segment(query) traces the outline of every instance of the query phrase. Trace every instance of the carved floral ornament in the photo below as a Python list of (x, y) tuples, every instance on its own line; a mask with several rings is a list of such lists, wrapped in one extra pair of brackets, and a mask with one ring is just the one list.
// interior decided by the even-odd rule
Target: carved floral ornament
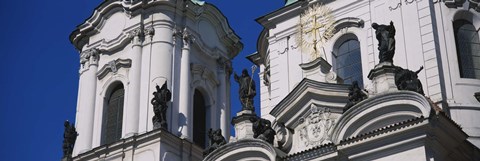
[(89, 62), (91, 64), (96, 63), (98, 61), (100, 52), (98, 49), (94, 48), (90, 49), (89, 49), (82, 52), (80, 58), (80, 64), (85, 65), (85, 63)]
[(299, 133), (300, 139), (306, 146), (313, 146), (320, 145), (331, 142), (331, 133), (336, 121), (331, 115), (329, 108), (323, 107), (318, 107), (312, 104), (310, 108), (311, 114), (304, 118), (300, 119), (300, 122), (303, 122), (303, 127), (299, 129)]
[(155, 29), (151, 26), (144, 28), (143, 26), (132, 30), (127, 33), (128, 38), (132, 39), (136, 37), (143, 37), (148, 35), (149, 36), (153, 36), (155, 33)]

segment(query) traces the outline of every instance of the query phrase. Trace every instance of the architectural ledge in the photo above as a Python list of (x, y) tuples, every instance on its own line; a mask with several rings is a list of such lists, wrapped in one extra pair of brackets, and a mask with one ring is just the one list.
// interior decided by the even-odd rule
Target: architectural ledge
[[(450, 154), (469, 153), (459, 156), (468, 156), (465, 158), (457, 158), (460, 160), (468, 160), (474, 158), (480, 151), (480, 150), (466, 140), (468, 136), (465, 132), (442, 111), (437, 113), (433, 113), (427, 118), (422, 116), (396, 123), (365, 133), (341, 140), (339, 143), (331, 143), (322, 145), (298, 152), (281, 158), (285, 160), (310, 160), (314, 159), (325, 160), (333, 160), (341, 158), (355, 159), (374, 154), (389, 148), (396, 149), (407, 146), (423, 146), (431, 148), (443, 148), (451, 152)], [(369, 151), (358, 153), (360, 151), (365, 151), (360, 149), (364, 149), (369, 148)], [(463, 150), (459, 150), (460, 146)]]
[(332, 140), (334, 143), (338, 143), (342, 140), (365, 133), (400, 122), (411, 119), (421, 117), (428, 118), (432, 110), (432, 107), (429, 101), (423, 96), (415, 92), (407, 91), (398, 91), (396, 92), (389, 92), (371, 97), (353, 106), (342, 115), (333, 129)]
[(277, 160), (280, 158), (285, 156), (286, 154), (278, 149), (274, 148), (271, 144), (259, 139), (243, 139), (235, 142), (231, 142), (225, 145), (220, 147), (214, 151), (204, 158), (204, 161), (210, 161), (233, 160), (262, 160), (266, 161), (271, 160), (269, 161)]
[(114, 151), (128, 151), (134, 149), (143, 145), (147, 145), (159, 142), (167, 144), (173, 147), (176, 147), (181, 144), (186, 144), (192, 146), (192, 150), (197, 152), (201, 154), (202, 149), (187, 140), (178, 137), (174, 135), (167, 131), (161, 129), (157, 129), (149, 132), (138, 135), (134, 135), (127, 138), (121, 139), (113, 143), (102, 145), (73, 157), (74, 161), (88, 160), (92, 160), (109, 155)]

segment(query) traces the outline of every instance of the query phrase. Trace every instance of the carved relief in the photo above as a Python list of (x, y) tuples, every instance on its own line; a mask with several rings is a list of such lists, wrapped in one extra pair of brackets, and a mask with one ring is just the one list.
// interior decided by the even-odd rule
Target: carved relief
[(331, 142), (331, 131), (336, 121), (332, 116), (331, 118), (331, 113), (329, 109), (322, 107), (318, 107), (312, 104), (311, 109), (311, 114), (300, 120), (303, 120), (304, 127), (300, 128), (299, 132), (300, 140), (307, 146), (313, 146), (320, 145)]
[(94, 49), (89, 49), (82, 52), (80, 58), (80, 62), (83, 66), (84, 65), (88, 62), (90, 63), (88, 64), (94, 64), (98, 63), (99, 56), (100, 52), (98, 49), (92, 48)]
[(153, 36), (155, 34), (155, 30), (151, 25), (150, 27), (146, 27), (144, 30), (144, 34), (149, 36)]
[(131, 62), (133, 62), (129, 59), (118, 59), (110, 61), (108, 64), (104, 65), (97, 73), (97, 76), (99, 80), (102, 80), (107, 74), (111, 72), (115, 74), (117, 73), (118, 69), (123, 68), (130, 68), (131, 66)]

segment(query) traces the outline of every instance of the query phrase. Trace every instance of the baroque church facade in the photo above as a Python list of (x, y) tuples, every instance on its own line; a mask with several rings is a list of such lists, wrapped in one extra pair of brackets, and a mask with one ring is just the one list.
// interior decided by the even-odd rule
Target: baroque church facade
[[(80, 53), (80, 77), (75, 127), (78, 134), (72, 154), (65, 160), (140, 160), (144, 161), (171, 160), (466, 160), (480, 160), (480, 110), (480, 69), (480, 9), (478, 0), (285, 0), (285, 6), (255, 20), (264, 28), (258, 39), (256, 52), (246, 57), (260, 68), (259, 77), (260, 117), (246, 107), (230, 119), (230, 89), (231, 61), (244, 48), (239, 38), (230, 27), (225, 16), (211, 4), (195, 0), (169, 0), (123, 1), (107, 0), (98, 6), (92, 15), (70, 35), (70, 40)], [(155, 110), (155, 94), (163, 84), (171, 93), (171, 99), (165, 100), (164, 114), (160, 117)], [(154, 117), (163, 119), (166, 126), (156, 127)], [(232, 123), (236, 131), (233, 138), (229, 132)]]

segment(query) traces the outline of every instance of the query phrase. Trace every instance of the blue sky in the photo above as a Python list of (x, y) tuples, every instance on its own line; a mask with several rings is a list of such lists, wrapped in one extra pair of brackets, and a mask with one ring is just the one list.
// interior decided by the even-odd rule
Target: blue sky
[[(0, 137), (3, 141), (0, 151), (0, 160), (11, 161), (47, 161), (60, 160), (62, 154), (63, 120), (75, 120), (75, 114), (77, 97), (79, 60), (78, 53), (70, 43), (68, 37), (77, 25), (81, 23), (92, 14), (95, 7), (100, 4), (102, 0), (52, 0), (46, 1), (30, 0), (24, 1), (4, 0), (0, 6), (0, 15), (4, 19), (0, 26), (1, 33), (0, 38), (0, 94)], [(262, 28), (253, 20), (283, 6), (284, 0), (207, 0), (207, 2), (214, 4), (225, 14), (234, 30), (241, 37), (245, 47), (233, 62), (235, 72), (240, 73), (242, 68), (249, 68), (252, 64), (244, 57), (256, 51), (256, 41)], [(236, 93), (239, 86), (232, 79), (232, 108), (240, 106)], [(259, 105), (259, 95), (257, 95), (256, 102), (257, 112)], [(258, 90), (259, 85), (258, 74), (255, 75)], [(237, 112), (239, 108), (233, 108), (232, 115)]]

